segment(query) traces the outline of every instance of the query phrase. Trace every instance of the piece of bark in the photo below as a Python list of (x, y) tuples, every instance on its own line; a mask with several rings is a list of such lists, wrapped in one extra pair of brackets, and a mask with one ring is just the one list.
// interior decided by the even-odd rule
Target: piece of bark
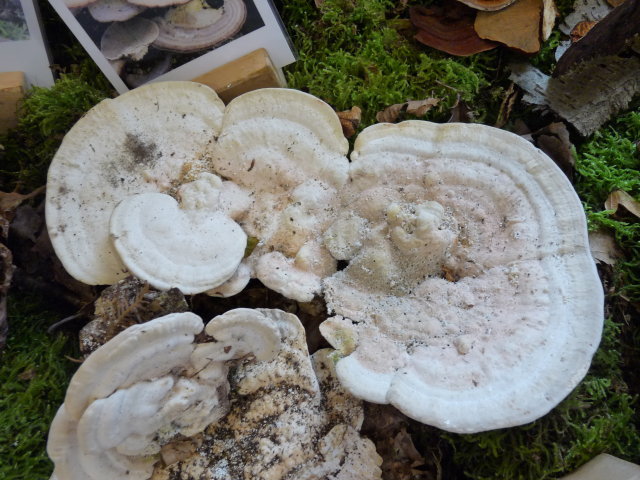
[(612, 210), (617, 213), (620, 206), (624, 207), (627, 211), (636, 217), (640, 219), (640, 202), (626, 192), (621, 190), (616, 190), (609, 195), (605, 202), (605, 210)]
[(525, 54), (532, 54), (539, 51), (543, 40), (547, 39), (554, 25), (556, 13), (555, 6), (551, 0), (520, 0), (506, 8), (495, 12), (478, 12), (475, 22), (474, 27), (479, 36), (484, 39), (498, 42)]
[(612, 11), (612, 7), (608, 4), (606, 0), (576, 0), (573, 7), (573, 11), (566, 16), (564, 20), (559, 26), (559, 30), (563, 33), (568, 36), (573, 28), (579, 23), (583, 21), (594, 21), (596, 22), (602, 19)]
[(518, 95), (518, 93), (515, 88), (515, 84), (512, 82), (509, 86), (504, 95), (500, 108), (496, 122), (494, 126), (498, 128), (502, 128), (507, 122), (509, 118), (514, 105)]
[(636, 94), (640, 93), (640, 60), (637, 56), (627, 58), (615, 56), (600, 58), (600, 62), (591, 62), (580, 64), (569, 74), (559, 78), (551, 78), (529, 64), (521, 63), (511, 64), (511, 80), (524, 90), (523, 101), (531, 104), (549, 108), (566, 120), (583, 136), (590, 135), (614, 115), (625, 109)]
[(457, 2), (446, 2), (441, 6), (432, 6), (428, 8), (423, 6), (414, 6), (410, 8), (409, 13), (412, 24), (416, 27), (417, 32), (414, 38), (421, 43), (428, 46), (456, 56), (467, 56), (492, 49), (497, 47), (497, 43), (481, 39), (474, 29), (474, 22), (476, 11)]
[(376, 121), (381, 122), (392, 123), (403, 119), (405, 114), (409, 114), (419, 117), (423, 116), (430, 110), (439, 103), (440, 100), (435, 98), (428, 98), (423, 100), (416, 100), (410, 101), (400, 104), (395, 104), (388, 107), (376, 114)]
[(553, 77), (561, 77), (581, 64), (588, 63), (602, 64), (607, 58), (628, 52), (630, 46), (632, 50), (638, 46), (637, 40), (640, 33), (640, 0), (629, 0), (614, 9), (604, 18), (594, 25), (580, 41), (573, 44), (559, 60), (553, 73)]
[(361, 116), (362, 110), (358, 106), (354, 106), (349, 110), (337, 112), (337, 115), (340, 121), (342, 127), (343, 133), (346, 138), (350, 138), (356, 133), (359, 126), (361, 122)]

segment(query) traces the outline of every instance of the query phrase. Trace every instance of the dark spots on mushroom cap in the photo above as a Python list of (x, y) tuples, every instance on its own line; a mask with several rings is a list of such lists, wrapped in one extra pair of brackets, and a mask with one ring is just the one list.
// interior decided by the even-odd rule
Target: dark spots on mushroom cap
[(157, 146), (154, 142), (145, 142), (140, 137), (127, 132), (124, 144), (125, 149), (131, 156), (131, 160), (133, 164), (149, 165), (154, 163), (158, 159)]

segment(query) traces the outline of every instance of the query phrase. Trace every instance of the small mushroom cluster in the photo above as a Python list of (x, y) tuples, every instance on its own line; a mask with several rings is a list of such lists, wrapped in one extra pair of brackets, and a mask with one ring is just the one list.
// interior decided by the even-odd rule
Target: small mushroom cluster
[(124, 73), (127, 62), (133, 66), (143, 59), (151, 61), (154, 65), (143, 79), (135, 77), (141, 74), (129, 73), (123, 77), (132, 87), (143, 81), (148, 81), (168, 71), (170, 60), (169, 52), (175, 54), (185, 54), (197, 52), (212, 48), (233, 37), (243, 28), (247, 18), (247, 7), (243, 0), (65, 0), (65, 5), (71, 9), (89, 33), (98, 32), (100, 36), (96, 42), (101, 52), (119, 74)]
[(584, 213), (573, 187), (553, 161), (517, 135), (482, 125), (454, 124), (440, 125), (420, 121), (373, 125), (359, 134), (349, 161), (339, 119), (329, 106), (311, 95), (287, 89), (264, 89), (242, 95), (224, 107), (211, 90), (188, 81), (151, 84), (94, 107), (67, 135), (49, 170), (46, 207), (47, 223), (54, 248), (66, 269), (77, 279), (90, 284), (114, 283), (129, 271), (161, 289), (176, 287), (184, 292), (234, 295), (253, 277), (271, 289), (302, 303), (323, 295), (330, 315), (319, 329), (335, 350), (337, 379), (353, 396), (373, 402), (392, 404), (413, 419), (454, 432), (473, 432), (518, 425), (543, 416), (566, 396), (584, 376), (600, 338), (603, 319), (603, 292), (588, 246)]
[[(128, 479), (135, 480), (179, 478), (207, 478), (221, 480), (231, 478), (273, 479), (298, 478), (324, 478), (373, 480), (380, 477), (380, 459), (372, 442), (358, 435), (363, 418), (362, 404), (339, 387), (333, 376), (333, 366), (326, 351), (319, 351), (310, 359), (306, 346), (304, 329), (296, 316), (277, 310), (236, 309), (214, 318), (203, 329), (213, 340), (200, 343), (193, 341), (203, 330), (202, 319), (191, 312), (172, 314), (127, 328), (92, 353), (76, 372), (50, 430), (47, 449), (55, 464), (54, 479), (68, 480)], [(231, 378), (233, 393), (227, 380), (230, 363), (239, 363)]]

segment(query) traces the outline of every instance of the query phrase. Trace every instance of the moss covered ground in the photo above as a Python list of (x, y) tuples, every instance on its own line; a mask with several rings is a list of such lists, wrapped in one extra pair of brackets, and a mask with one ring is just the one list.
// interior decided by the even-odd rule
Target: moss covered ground
[[(620, 189), (640, 199), (640, 108), (634, 105), (588, 138), (572, 137), (576, 152), (575, 187), (583, 201), (591, 229), (601, 229), (613, 235), (624, 255), (614, 268), (603, 267), (601, 272), (607, 287), (607, 319), (603, 339), (587, 377), (567, 399), (542, 419), (521, 427), (470, 435), (446, 434), (435, 429), (413, 425), (411, 430), (419, 452), (439, 464), (444, 478), (505, 479), (553, 479), (571, 471), (599, 453), (606, 452), (640, 464), (640, 419), (639, 410), (640, 332), (638, 306), (640, 302), (640, 223), (636, 217), (605, 210), (603, 204), (611, 191)], [(507, 63), (515, 54), (500, 50), (457, 59), (414, 43), (408, 26), (405, 2), (385, 0), (326, 0), (320, 9), (310, 0), (286, 0), (277, 4), (299, 55), (299, 61), (286, 69), (289, 85), (321, 97), (339, 111), (356, 105), (363, 109), (362, 128), (375, 122), (375, 113), (391, 104), (431, 97), (442, 99), (423, 119), (446, 122), (456, 101), (466, 103), (474, 121), (495, 125), (509, 87)], [(74, 339), (46, 334), (46, 327), (61, 315), (22, 293), (9, 298), (11, 332), (7, 348), (0, 356), (0, 479), (47, 479), (51, 466), (43, 451), (49, 422), (62, 398), (73, 364), (65, 355), (72, 355)], [(65, 132), (92, 105), (113, 93), (102, 76), (68, 35), (54, 50), (66, 72), (52, 89), (34, 89), (26, 99), (18, 129), (0, 140), (4, 148), (0, 165), (0, 190), (19, 189), (26, 192), (44, 183), (46, 168)], [(553, 69), (552, 50), (560, 37), (556, 31), (539, 54), (528, 59), (545, 72)], [(512, 129), (517, 118), (535, 125), (548, 120), (517, 103), (505, 128)], [(43, 7), (49, 28), (59, 31), (59, 22)], [(562, 14), (570, 11), (570, 1), (558, 4)]]

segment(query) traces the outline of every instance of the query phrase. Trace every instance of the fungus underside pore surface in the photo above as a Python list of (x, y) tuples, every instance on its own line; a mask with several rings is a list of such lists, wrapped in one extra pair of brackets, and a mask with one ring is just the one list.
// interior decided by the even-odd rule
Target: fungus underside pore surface
[[(640, 136), (640, 111), (637, 104), (587, 139), (573, 138), (577, 152), (575, 186), (585, 205), (591, 229), (603, 228), (615, 236), (625, 256), (615, 267), (600, 269), (607, 280), (607, 318), (603, 339), (587, 377), (569, 397), (544, 418), (525, 426), (471, 435), (444, 434), (436, 429), (413, 423), (408, 428), (421, 455), (437, 460), (445, 478), (505, 478), (539, 479), (560, 477), (603, 451), (640, 464), (640, 445), (638, 403), (640, 363), (638, 313), (631, 304), (640, 302), (640, 223), (630, 215), (615, 215), (604, 210), (603, 202), (612, 190), (621, 189), (638, 198), (640, 192), (638, 140)], [(342, 111), (357, 105), (364, 109), (361, 129), (375, 122), (375, 113), (390, 104), (431, 97), (443, 99), (424, 119), (445, 122), (458, 96), (471, 108), (475, 121), (493, 125), (508, 87), (506, 64), (510, 55), (501, 49), (465, 58), (454, 58), (415, 44), (403, 21), (407, 16), (400, 3), (387, 0), (326, 0), (320, 11), (309, 0), (280, 1), (280, 11), (299, 54), (299, 61), (286, 69), (289, 86), (316, 95)], [(77, 367), (63, 355), (71, 353), (74, 340), (45, 334), (46, 327), (54, 320), (46, 307), (20, 294), (10, 298), (10, 335), (7, 348), (0, 357), (0, 479), (46, 479), (53, 468), (43, 452), (49, 422), (61, 402), (70, 373)], [(73, 57), (55, 47), (56, 61), (77, 64), (51, 89), (33, 89), (23, 106), (24, 115), (17, 130), (0, 138), (0, 190), (11, 191), (18, 184), (23, 194), (43, 184), (48, 164), (65, 132), (90, 106), (113, 93), (70, 36), (67, 41)], [(557, 31), (530, 61), (548, 73), (552, 69)], [(512, 129), (514, 117), (523, 118), (537, 126), (535, 115), (518, 105), (505, 129)], [(60, 31), (60, 21), (51, 17), (47, 3), (41, 2), (47, 30)], [(559, 2), (561, 13), (569, 12), (571, 0)], [(428, 3), (411, 0), (409, 4)]]

